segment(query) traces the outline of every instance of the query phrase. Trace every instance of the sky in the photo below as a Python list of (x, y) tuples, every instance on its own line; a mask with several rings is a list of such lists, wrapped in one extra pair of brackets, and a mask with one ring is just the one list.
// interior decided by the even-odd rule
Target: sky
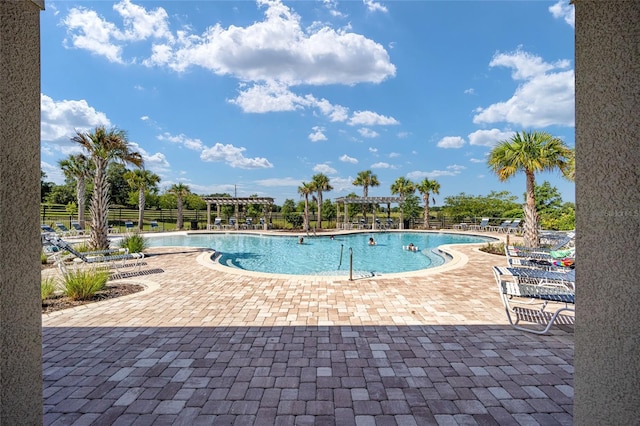
[[(160, 190), (181, 182), (198, 194), (228, 193), (240, 197), (273, 197), (279, 206), (287, 199), (302, 200), (296, 189), (318, 172), (329, 176), (333, 190), (322, 195), (329, 200), (355, 193), (362, 196), (362, 188), (352, 184), (359, 171), (372, 170), (381, 185), (369, 189), (369, 196), (391, 196), (390, 186), (402, 176), (418, 183), (427, 177), (441, 184), (435, 205), (443, 205), (445, 197), (461, 194), (486, 196), (492, 191), (508, 191), (524, 200), (525, 182), (523, 173), (501, 183), (487, 165), (487, 155), (496, 143), (508, 139), (517, 131), (545, 131), (575, 147), (574, 64), (574, 11), (568, 0), (534, 1), (327, 0), (282, 2), (277, 0), (239, 1), (47, 1), (41, 16), (41, 164), (49, 182), (64, 183), (58, 161), (81, 151), (69, 138), (100, 125), (125, 130), (132, 149), (143, 155), (145, 168), (161, 176)], [(564, 201), (575, 202), (575, 185), (556, 172), (536, 175), (537, 184), (547, 180), (560, 191)]]

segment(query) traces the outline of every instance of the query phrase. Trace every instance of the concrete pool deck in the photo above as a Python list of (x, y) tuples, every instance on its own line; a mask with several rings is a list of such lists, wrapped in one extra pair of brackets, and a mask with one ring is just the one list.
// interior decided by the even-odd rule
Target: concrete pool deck
[(465, 245), (455, 248), (457, 262), (448, 267), (405, 276), (383, 276), (350, 281), (345, 277), (311, 277), (237, 273), (208, 262), (211, 251), (191, 248), (150, 248), (146, 268), (161, 268), (165, 272), (122, 280), (147, 286), (146, 291), (116, 299), (43, 315), (44, 424), (122, 424), (380, 425), (465, 424), (572, 424), (573, 399), (573, 334), (570, 328), (554, 327), (550, 335), (539, 336), (517, 331), (508, 326), (490, 267), (506, 260), (477, 250), (482, 245)]

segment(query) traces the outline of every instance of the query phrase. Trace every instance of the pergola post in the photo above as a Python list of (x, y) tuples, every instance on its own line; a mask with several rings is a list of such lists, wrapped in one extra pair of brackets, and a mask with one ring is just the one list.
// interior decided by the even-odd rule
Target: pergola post
[(211, 203), (210, 201), (206, 201), (207, 209), (207, 230), (210, 230), (211, 228)]

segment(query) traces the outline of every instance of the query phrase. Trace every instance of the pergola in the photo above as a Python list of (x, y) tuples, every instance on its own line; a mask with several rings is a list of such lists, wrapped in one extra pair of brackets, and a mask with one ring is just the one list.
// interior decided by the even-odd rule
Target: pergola
[[(391, 203), (403, 204), (404, 200), (404, 197), (341, 197), (336, 199), (335, 200), (336, 204), (337, 218), (340, 214), (340, 204), (344, 204), (344, 220), (342, 225), (342, 229), (348, 229), (349, 225), (348, 220), (348, 204), (373, 204), (377, 205), (386, 203), (390, 210)], [(372, 229), (375, 230), (377, 225), (376, 220), (376, 209), (373, 209), (373, 218)], [(404, 224), (401, 210), (399, 229), (404, 229)], [(340, 222), (336, 222), (336, 227), (340, 230)]]
[[(239, 212), (238, 210), (240, 205), (262, 204), (263, 208), (263, 215), (265, 218), (262, 225), (264, 230), (268, 230), (268, 224), (271, 220), (271, 207), (274, 203), (274, 199), (270, 197), (201, 197), (207, 205), (207, 229), (211, 229), (211, 205), (215, 204), (217, 208), (217, 217), (220, 217), (221, 213), (221, 207), (224, 205), (232, 205), (235, 209), (235, 216), (237, 217)], [(236, 220), (234, 225), (236, 230), (239, 228), (239, 222)]]

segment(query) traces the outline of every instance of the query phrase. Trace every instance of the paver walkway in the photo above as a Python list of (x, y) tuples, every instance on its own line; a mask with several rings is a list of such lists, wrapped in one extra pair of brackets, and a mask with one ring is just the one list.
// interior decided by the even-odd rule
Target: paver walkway
[(230, 272), (209, 262), (210, 252), (191, 248), (151, 249), (146, 268), (161, 268), (166, 272), (124, 280), (147, 285), (146, 292), (43, 316), (44, 424), (61, 425), (198, 424), (209, 425), (496, 425), (572, 424), (573, 388), (573, 335), (571, 330), (556, 328), (547, 337), (518, 332), (507, 325), (490, 266), (504, 262), (504, 258), (479, 252), (476, 245), (458, 247), (455, 262), (439, 270), (401, 276), (378, 277), (348, 281), (346, 277), (300, 277)]

